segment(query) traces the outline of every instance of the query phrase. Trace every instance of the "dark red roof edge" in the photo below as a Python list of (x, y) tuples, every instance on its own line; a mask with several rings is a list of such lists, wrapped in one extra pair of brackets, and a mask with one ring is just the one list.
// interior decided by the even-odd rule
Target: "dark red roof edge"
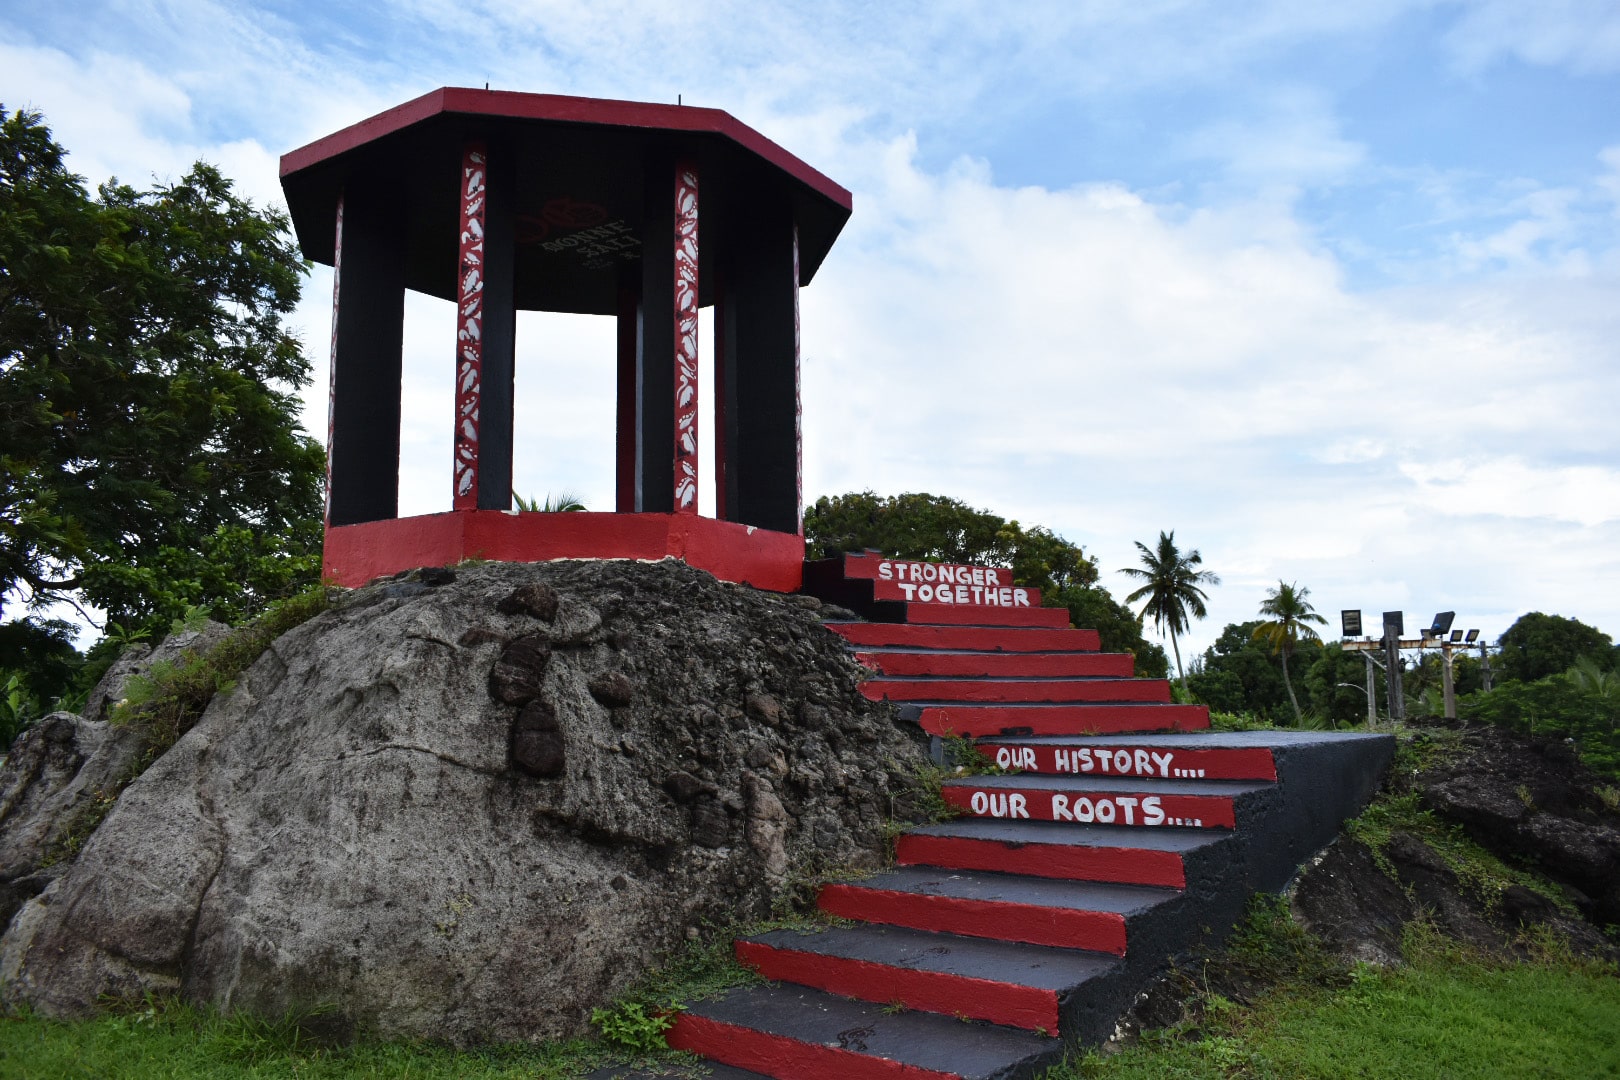
[(722, 110), (706, 108), (557, 95), (444, 87), (385, 111), (282, 155), (279, 175), (284, 178), (438, 114), (454, 113), (718, 134), (728, 138), (796, 178), (846, 210), (852, 210), (852, 193), (769, 139)]

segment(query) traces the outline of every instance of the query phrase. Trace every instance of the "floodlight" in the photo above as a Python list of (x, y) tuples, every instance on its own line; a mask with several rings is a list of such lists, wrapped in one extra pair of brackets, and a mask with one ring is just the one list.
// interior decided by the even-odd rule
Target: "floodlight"
[(1392, 632), (1398, 637), (1404, 632), (1404, 621), (1403, 612), (1399, 611), (1387, 612), (1383, 612), (1383, 624), (1386, 637)]
[(1452, 630), (1449, 639), (1451, 643), (1459, 643), (1463, 641), (1463, 631), (1459, 629), (1457, 630)]
[(1477, 629), (1469, 629), (1466, 634), (1465, 643), (1469, 644), (1473, 644), (1479, 636), (1480, 631)]
[(1354, 610), (1346, 609), (1341, 611), (1341, 619), (1343, 636), (1347, 638), (1361, 636), (1363, 633), (1361, 619), (1361, 613), (1359, 609)]
[(1436, 636), (1444, 636), (1450, 629), (1455, 616), (1455, 611), (1438, 612), (1434, 617), (1431, 628)]

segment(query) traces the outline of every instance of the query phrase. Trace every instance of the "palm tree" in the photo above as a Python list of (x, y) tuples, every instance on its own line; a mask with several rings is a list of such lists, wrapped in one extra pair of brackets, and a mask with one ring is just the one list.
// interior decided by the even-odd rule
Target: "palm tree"
[(1252, 640), (1262, 640), (1270, 645), (1273, 653), (1280, 654), (1285, 683), (1297, 726), (1301, 719), (1301, 712), (1289, 677), (1288, 658), (1300, 640), (1319, 640), (1319, 635), (1309, 624), (1326, 624), (1328, 620), (1315, 612), (1313, 605), (1306, 600), (1310, 589), (1279, 581), (1277, 588), (1269, 591), (1266, 599), (1259, 606), (1260, 615), (1271, 617), (1269, 621), (1263, 622), (1253, 631)]
[(1178, 676), (1184, 687), (1185, 681), (1176, 634), (1187, 631), (1190, 616), (1199, 620), (1207, 615), (1206, 602), (1208, 598), (1200, 586), (1220, 584), (1220, 578), (1213, 572), (1198, 569), (1202, 561), (1200, 553), (1194, 550), (1184, 555), (1176, 549), (1173, 530), (1167, 534), (1161, 530), (1156, 551), (1137, 541), (1142, 568), (1124, 568), (1121, 572), (1146, 581), (1144, 585), (1126, 597), (1127, 604), (1147, 598), (1137, 618), (1144, 619), (1151, 615), (1156, 629), (1162, 633), (1168, 631), (1176, 661)]

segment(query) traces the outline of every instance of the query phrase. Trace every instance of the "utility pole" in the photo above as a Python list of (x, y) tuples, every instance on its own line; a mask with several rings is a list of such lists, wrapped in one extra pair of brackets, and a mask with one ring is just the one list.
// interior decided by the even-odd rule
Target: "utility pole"
[(1482, 637), (1478, 642), (1481, 660), (1482, 687), (1485, 692), (1492, 691), (1492, 671), (1490, 663), (1487, 643)]
[(1406, 718), (1400, 664), (1401, 634), (1404, 628), (1403, 612), (1398, 611), (1383, 613), (1385, 664), (1388, 706), (1391, 720), (1404, 722)]
[(1375, 728), (1377, 719), (1376, 704), (1376, 686), (1374, 670), (1376, 662), (1370, 652), (1362, 652), (1366, 670), (1366, 689), (1369, 729)]

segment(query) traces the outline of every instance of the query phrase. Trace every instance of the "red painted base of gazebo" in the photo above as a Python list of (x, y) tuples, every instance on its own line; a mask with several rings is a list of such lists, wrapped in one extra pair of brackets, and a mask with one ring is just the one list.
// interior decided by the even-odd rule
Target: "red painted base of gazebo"
[(573, 558), (657, 560), (672, 556), (723, 579), (777, 592), (796, 592), (801, 586), (805, 547), (803, 537), (689, 514), (580, 512), (546, 513), (474, 510), (383, 520), (329, 528), (325, 535), (323, 575), (328, 581), (355, 588), (375, 578), (418, 567), (452, 565), (467, 559), (531, 562)]

